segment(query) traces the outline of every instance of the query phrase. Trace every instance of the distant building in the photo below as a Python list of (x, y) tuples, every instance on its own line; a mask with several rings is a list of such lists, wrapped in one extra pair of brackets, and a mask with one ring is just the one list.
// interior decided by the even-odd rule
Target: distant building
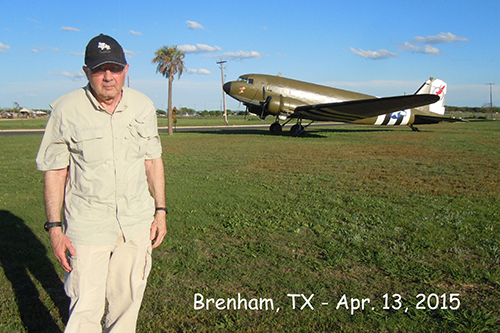
[(29, 118), (42, 117), (47, 115), (47, 113), (43, 111), (34, 111), (27, 108), (22, 108), (19, 112), (19, 116), (23, 118)]
[(19, 116), (23, 118), (28, 118), (33, 117), (34, 119), (35, 115), (34, 111), (27, 108), (22, 108), (19, 112)]

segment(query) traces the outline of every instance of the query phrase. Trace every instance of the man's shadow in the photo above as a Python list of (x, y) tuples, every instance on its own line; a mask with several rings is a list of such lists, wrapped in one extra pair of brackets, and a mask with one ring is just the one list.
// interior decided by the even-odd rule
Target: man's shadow
[[(57, 323), (57, 316), (64, 324), (68, 321), (69, 301), (64, 292), (63, 284), (55, 269), (53, 263), (49, 260), (46, 248), (26, 225), (22, 219), (5, 210), (0, 210), (0, 260), (4, 273), (11, 283), (22, 321), (28, 332), (48, 332), (53, 333), (62, 332)], [(54, 306), (44, 304), (41, 300), (42, 296), (34, 283), (37, 281), (53, 302)]]

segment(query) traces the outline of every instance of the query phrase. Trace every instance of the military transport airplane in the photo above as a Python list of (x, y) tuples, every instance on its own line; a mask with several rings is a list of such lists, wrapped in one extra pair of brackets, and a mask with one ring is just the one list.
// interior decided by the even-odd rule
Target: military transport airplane
[[(282, 131), (283, 126), (292, 119), (297, 119), (297, 123), (291, 127), (291, 135), (297, 136), (303, 133), (306, 127), (315, 121), (330, 121), (374, 125), (408, 125), (415, 131), (419, 130), (412, 125), (438, 123), (444, 121), (453, 122), (462, 120), (443, 116), (445, 111), (444, 103), (447, 86), (442, 80), (431, 78), (420, 87), (414, 95), (407, 95), (382, 98), (291, 79), (278, 76), (259, 74), (248, 74), (239, 76), (238, 80), (225, 83), (223, 89), (230, 96), (246, 105), (248, 111), (263, 119), (270, 115), (276, 116), (276, 121), (270, 127), (271, 133), (278, 133)], [(301, 125), (304, 118), (312, 122), (305, 126)], [(286, 122), (281, 125), (280, 120)]]

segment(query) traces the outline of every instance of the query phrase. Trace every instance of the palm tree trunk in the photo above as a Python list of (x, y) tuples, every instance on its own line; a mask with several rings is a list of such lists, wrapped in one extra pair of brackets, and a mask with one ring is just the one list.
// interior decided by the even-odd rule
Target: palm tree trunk
[(173, 135), (173, 120), (172, 113), (173, 113), (172, 106), (172, 88), (173, 78), (173, 74), (170, 74), (169, 76), (168, 89), (168, 133), (169, 135)]

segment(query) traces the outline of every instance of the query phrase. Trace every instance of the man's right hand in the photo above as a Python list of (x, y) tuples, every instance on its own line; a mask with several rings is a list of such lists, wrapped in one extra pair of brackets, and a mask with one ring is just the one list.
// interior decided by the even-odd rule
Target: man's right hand
[(72, 268), (67, 259), (66, 252), (68, 251), (71, 256), (75, 256), (77, 255), (76, 251), (68, 237), (62, 232), (62, 228), (58, 227), (54, 227), (49, 230), (49, 234), (53, 251), (54, 254), (66, 272), (71, 272)]

